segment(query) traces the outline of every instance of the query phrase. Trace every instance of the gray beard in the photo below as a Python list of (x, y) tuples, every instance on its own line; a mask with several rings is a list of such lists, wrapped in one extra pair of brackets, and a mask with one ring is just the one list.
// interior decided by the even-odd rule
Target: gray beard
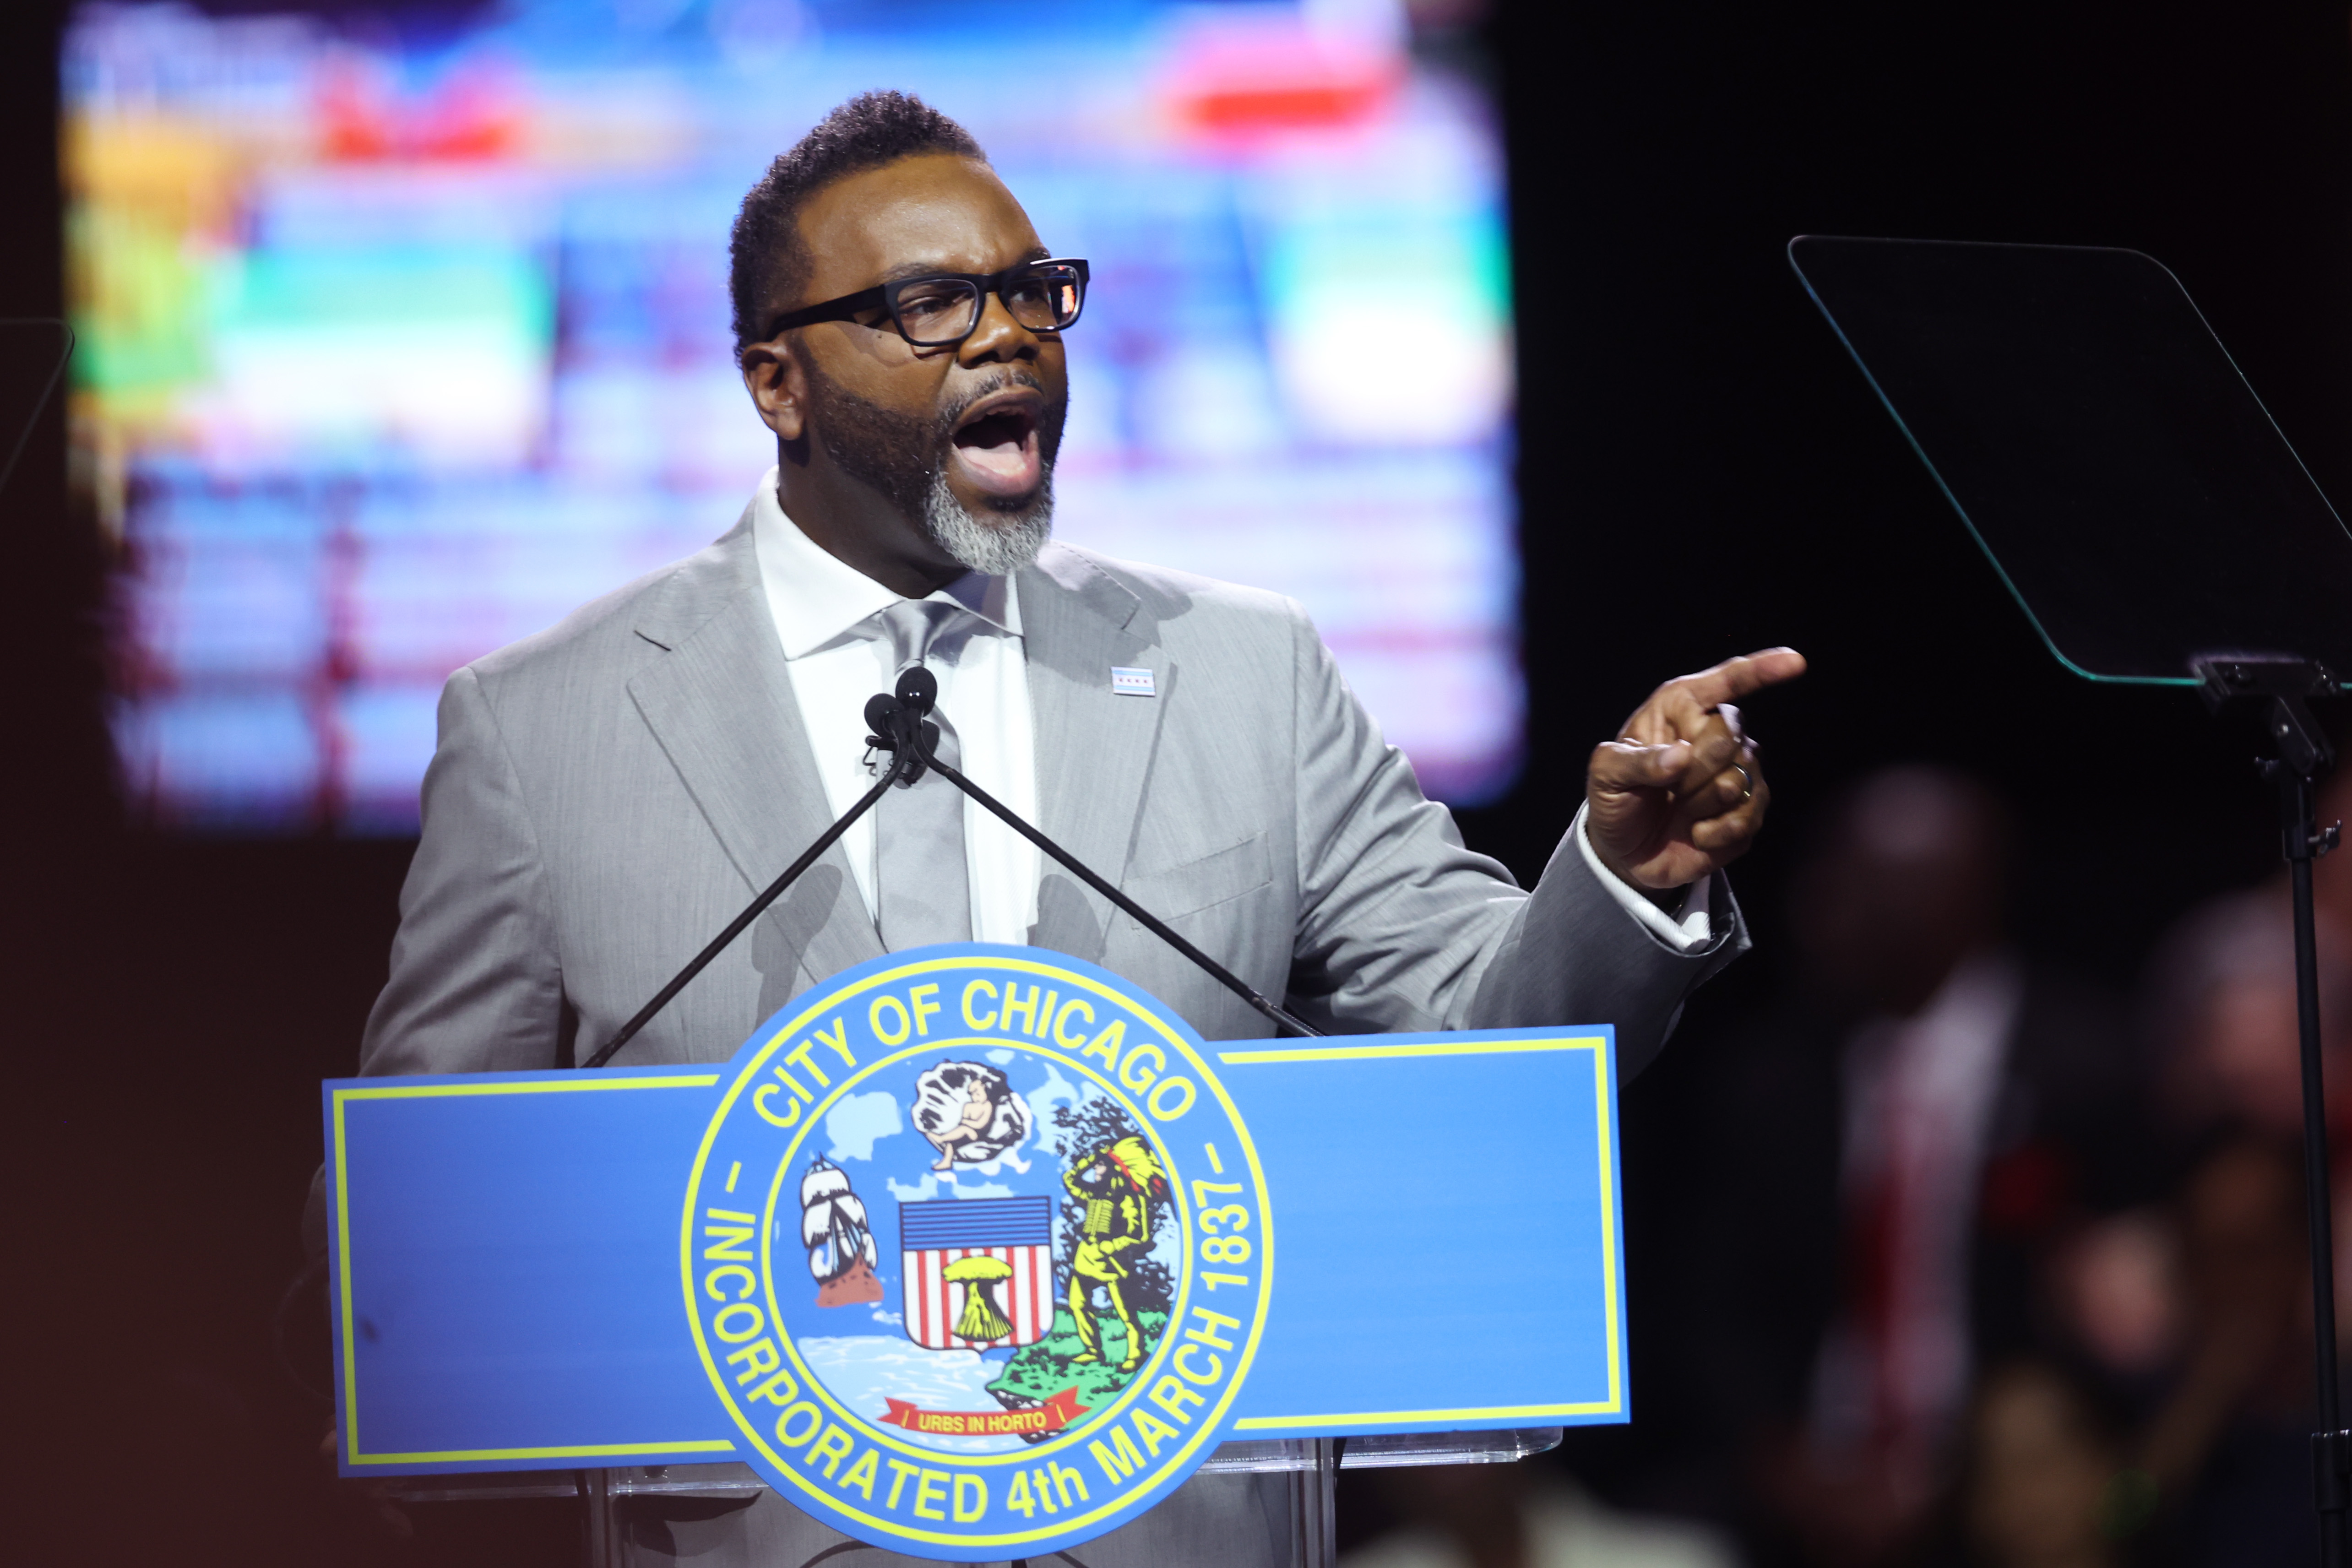
[(969, 570), (987, 575), (1008, 576), (1033, 563), (1052, 532), (1052, 472), (1061, 436), (1061, 409), (1048, 410), (1040, 429), (1044, 478), (1036, 494), (1017, 509), (991, 507), (975, 515), (957, 501), (945, 475), (954, 420), (971, 402), (1014, 382), (1036, 386), (1036, 378), (1024, 371), (1000, 374), (972, 390), (962, 403), (931, 422), (891, 413), (840, 387), (811, 362), (805, 368), (813, 401), (820, 413), (819, 439), (842, 471), (877, 489), (920, 528), (945, 554)]
[(988, 576), (1010, 576), (1034, 563), (1052, 532), (1053, 486), (1051, 467), (1046, 468), (1040, 489), (1032, 501), (1018, 513), (997, 513), (984, 518), (975, 515), (956, 499), (942, 467), (934, 467), (918, 519), (926, 533), (941, 550), (969, 570)]

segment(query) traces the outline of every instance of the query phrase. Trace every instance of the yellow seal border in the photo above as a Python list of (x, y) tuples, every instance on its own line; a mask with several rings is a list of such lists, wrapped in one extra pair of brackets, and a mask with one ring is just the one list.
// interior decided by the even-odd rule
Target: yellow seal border
[[(740, 1427), (774, 1468), (833, 1512), (869, 1527), (890, 1538), (965, 1547), (1018, 1546), (1062, 1536), (1119, 1512), (1121, 1500), (1156, 1486), (1170, 1475), (1191, 1469), (1199, 1451), (1222, 1427), (1260, 1345), (1275, 1287), (1275, 1226), (1262, 1162), (1238, 1108), (1202, 1053), (1191, 1043), (1189, 1029), (1138, 992), (1126, 993), (1073, 970), (1027, 958), (971, 954), (913, 962), (867, 976), (850, 986), (825, 992), (781, 1025), (735, 1073), (704, 1134), (689, 1174), (681, 1221), (680, 1256), (682, 1289), (692, 1301), (696, 1205), (718, 1135), (745, 1088), (777, 1049), (824, 1014), (879, 988), (940, 970), (983, 967), (1069, 983), (1138, 1016), (1152, 1019), (1170, 1045), (1190, 1064), (1219, 1104), (1238, 1143), (1258, 1205), (1265, 1260), (1255, 1310), (1226, 1392), (1194, 1433), (1164, 1461), (1114, 1499), (1078, 1516), (1061, 1515), (1048, 1527), (992, 1534), (927, 1531), (872, 1515), (823, 1491), (772, 1453), (755, 1427), (737, 1416)], [(698, 1357), (730, 1414), (737, 1411), (704, 1334), (698, 1312), (689, 1308), (688, 1317)], [(948, 1457), (927, 1449), (923, 1457), (936, 1460)], [(956, 1456), (960, 1462), (993, 1456)]]

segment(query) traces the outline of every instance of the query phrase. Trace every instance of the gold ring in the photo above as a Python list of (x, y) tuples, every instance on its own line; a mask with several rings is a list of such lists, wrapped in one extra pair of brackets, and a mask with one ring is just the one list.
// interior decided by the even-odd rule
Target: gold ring
[(1752, 778), (1745, 768), (1734, 763), (1731, 767), (1741, 774), (1745, 787), (1738, 803), (1745, 804), (1754, 797), (1754, 787)]

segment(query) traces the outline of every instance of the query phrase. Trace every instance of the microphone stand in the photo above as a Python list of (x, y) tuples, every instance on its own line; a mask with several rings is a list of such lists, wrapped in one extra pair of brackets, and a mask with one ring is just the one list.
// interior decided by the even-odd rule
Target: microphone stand
[[(1324, 1034), (1271, 1001), (1147, 911), (960, 772), (936, 757), (939, 727), (926, 718), (936, 701), (936, 678), (919, 664), (903, 673), (898, 684), (895, 713), (882, 709), (880, 697), (868, 706), (868, 718), (877, 732), (889, 731), (889, 742), (901, 757), (915, 757), (914, 778), (928, 767), (1050, 856), (1278, 1026), (1304, 1037), (1321, 1038)], [(1311, 1467), (1319, 1480), (1303, 1500), (1312, 1560), (1327, 1566), (1335, 1560), (1336, 1489), (1349, 1439), (1345, 1435), (1308, 1442)]]
[(920, 664), (901, 673), (896, 694), (877, 694), (866, 706), (869, 746), (892, 753), (892, 761), (877, 782), (609, 1040), (581, 1064), (584, 1068), (601, 1068), (801, 876), (894, 785), (914, 783), (928, 768), (973, 800), (1279, 1027), (1300, 1036), (1319, 1038), (1324, 1034), (1262, 995), (955, 769), (935, 758), (938, 727), (926, 719), (936, 702), (937, 678)]
[(936, 701), (936, 679), (919, 664), (902, 674), (896, 695), (902, 734), (892, 737), (901, 753), (913, 752), (916, 778), (928, 767), (1067, 869), (1277, 1026), (1305, 1037), (1319, 1038), (1324, 1035), (1259, 993), (1080, 862), (952, 767), (936, 758), (938, 727), (926, 717)]
[(585, 1068), (601, 1068), (833, 845), (849, 827), (870, 810), (907, 769), (908, 758), (896, 758), (878, 780), (685, 967), (613, 1037), (581, 1065)]

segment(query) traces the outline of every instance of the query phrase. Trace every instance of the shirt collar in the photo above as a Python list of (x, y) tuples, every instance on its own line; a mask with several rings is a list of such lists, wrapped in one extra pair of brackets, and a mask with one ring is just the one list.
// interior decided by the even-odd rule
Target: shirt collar
[[(752, 505), (754, 543), (763, 589), (787, 661), (800, 658), (837, 642), (875, 615), (902, 601), (904, 597), (845, 563), (814, 542), (782, 508), (777, 495), (778, 471), (772, 467), (764, 475)], [(930, 600), (960, 605), (1001, 632), (1018, 637), (1023, 632), (1012, 579), (970, 572), (927, 596)]]

